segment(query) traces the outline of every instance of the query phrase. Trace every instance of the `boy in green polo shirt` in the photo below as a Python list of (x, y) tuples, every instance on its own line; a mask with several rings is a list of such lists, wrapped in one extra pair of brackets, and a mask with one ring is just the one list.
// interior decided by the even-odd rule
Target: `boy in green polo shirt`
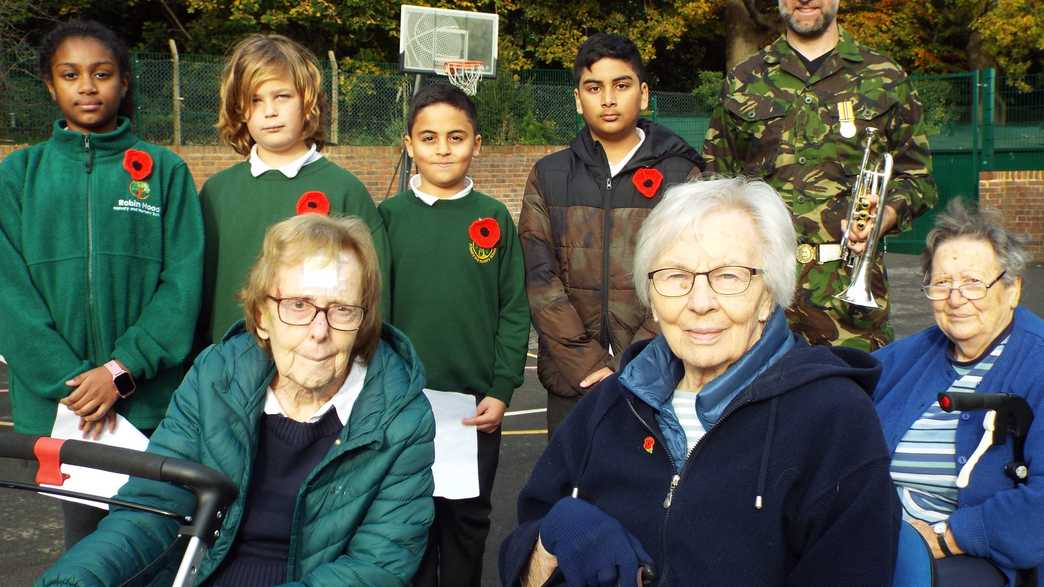
[(501, 421), (514, 389), (522, 383), (530, 324), (522, 255), (515, 225), (504, 204), (475, 190), (467, 171), (482, 142), (477, 130), (475, 106), (463, 92), (453, 86), (435, 85), (422, 88), (412, 100), (404, 142), (420, 173), (411, 177), (410, 189), (384, 202), (378, 207), (389, 235), (391, 264), (389, 284), (391, 305), (389, 321), (409, 335), (424, 365), (429, 389), (475, 394), (478, 401), (475, 414), (463, 423), (477, 427), (480, 496), (472, 499), (452, 500), (436, 497), (436, 515), (425, 556), (413, 585), (480, 586), (483, 552), (490, 525), (491, 493), (499, 455)]
[[(217, 342), (230, 327), (245, 316), (236, 296), (260, 251), (268, 227), (296, 214), (314, 213), (360, 217), (369, 226), (380, 263), (382, 279), (387, 277), (387, 241), (382, 221), (366, 188), (355, 176), (322, 155), (325, 101), (321, 73), (314, 54), (295, 41), (277, 34), (250, 34), (236, 44), (223, 70), (218, 128), (221, 139), (246, 159), (208, 178), (200, 194), (206, 239), (203, 298), (197, 335), (198, 348)], [(388, 298), (382, 295), (380, 312), (386, 312)]]

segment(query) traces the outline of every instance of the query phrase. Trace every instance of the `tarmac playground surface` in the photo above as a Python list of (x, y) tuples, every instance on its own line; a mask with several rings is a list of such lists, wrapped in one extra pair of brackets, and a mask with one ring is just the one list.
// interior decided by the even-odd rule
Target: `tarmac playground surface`
[[(485, 560), (483, 587), (499, 585), (496, 568), (497, 549), (503, 538), (515, 526), (515, 505), (517, 495), (546, 444), (545, 392), (537, 380), (535, 359), (531, 357), (527, 363), (524, 384), (515, 393), (504, 424), (499, 468), (494, 490), (492, 524)], [(7, 586), (29, 585), (62, 553), (62, 520), (57, 500), (31, 492), (0, 489), (0, 584)], [(898, 338), (902, 338), (933, 324), (928, 302), (921, 293), (918, 257), (911, 255), (888, 254), (886, 259), (892, 296), (892, 324)], [(1036, 263), (1028, 267), (1024, 275), (1022, 305), (1044, 316), (1044, 264)], [(0, 458), (0, 479), (31, 481), (35, 470), (18, 461)], [(6, 372), (0, 364), (0, 429), (10, 427), (10, 407), (7, 395)]]

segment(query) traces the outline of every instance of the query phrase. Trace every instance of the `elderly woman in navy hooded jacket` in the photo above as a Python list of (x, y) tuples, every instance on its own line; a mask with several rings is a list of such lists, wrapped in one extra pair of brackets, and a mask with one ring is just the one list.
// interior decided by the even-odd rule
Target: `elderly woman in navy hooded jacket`
[[(1044, 320), (1019, 305), (1023, 271), (1028, 255), (1020, 239), (1003, 229), (995, 212), (971, 212), (955, 199), (928, 235), (922, 258), (925, 286), (936, 325), (874, 353), (884, 368), (874, 398), (892, 456), (891, 473), (901, 499), (905, 518), (920, 531), (932, 549), (939, 577), (959, 577), (939, 584), (985, 586), (1015, 583), (1016, 569), (1037, 568), (1038, 580), (1031, 585), (1044, 585), (1040, 566), (1044, 561)], [(970, 471), (967, 486), (959, 489), (955, 482), (981, 440), (985, 411), (942, 413), (936, 399), (940, 391), (1012, 393), (1024, 398), (1036, 415), (1026, 439), (1025, 456), (1030, 469), (1027, 483), (1016, 486), (1004, 473), (1004, 465), (1013, 459), (1011, 438), (1005, 445), (990, 447)], [(998, 566), (1003, 575), (983, 564), (984, 560)]]
[(542, 585), (547, 578), (572, 585), (635, 585), (639, 565), (653, 567), (660, 585), (889, 585), (892, 577), (899, 520), (898, 502), (888, 476), (888, 454), (869, 396), (880, 371), (872, 357), (852, 349), (808, 346), (789, 331), (784, 313), (795, 291), (795, 234), (788, 211), (778, 195), (766, 183), (724, 178), (672, 187), (642, 226), (636, 248), (635, 285), (663, 334), (625, 350), (620, 370), (587, 395), (555, 434), (518, 499), (519, 525), (501, 547), (500, 568), (504, 585)]

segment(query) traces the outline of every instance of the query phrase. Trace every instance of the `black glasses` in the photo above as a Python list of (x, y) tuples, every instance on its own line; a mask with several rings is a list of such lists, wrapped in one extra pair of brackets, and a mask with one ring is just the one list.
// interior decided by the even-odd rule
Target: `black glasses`
[(752, 277), (763, 273), (764, 270), (742, 266), (723, 266), (704, 272), (693, 272), (678, 268), (663, 268), (648, 273), (648, 277), (652, 282), (654, 289), (661, 295), (667, 297), (679, 297), (688, 295), (694, 286), (695, 278), (701, 275), (706, 277), (709, 285), (714, 292), (723, 295), (736, 295), (744, 293), (749, 287)]
[(989, 289), (999, 281), (1007, 272), (1003, 271), (993, 280), (987, 284), (981, 281), (975, 280), (963, 283), (955, 286), (950, 282), (946, 282), (935, 284), (923, 285), (922, 290), (928, 299), (934, 301), (939, 301), (948, 299), (952, 291), (957, 290), (965, 299), (970, 301), (984, 298), (987, 294)]
[(359, 328), (365, 315), (365, 307), (345, 304), (330, 304), (324, 307), (319, 307), (305, 298), (277, 298), (270, 295), (266, 296), (277, 303), (277, 311), (279, 319), (287, 325), (301, 326), (311, 324), (319, 312), (323, 312), (330, 327), (336, 330), (345, 331), (353, 331)]

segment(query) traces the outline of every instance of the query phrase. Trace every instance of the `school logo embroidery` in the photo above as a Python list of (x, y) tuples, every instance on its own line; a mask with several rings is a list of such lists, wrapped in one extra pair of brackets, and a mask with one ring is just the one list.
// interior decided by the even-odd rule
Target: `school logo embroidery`
[(646, 198), (650, 199), (654, 197), (661, 186), (663, 181), (663, 176), (661, 172), (654, 168), (643, 167), (637, 170), (632, 177), (632, 182), (637, 190)]
[(653, 436), (646, 436), (643, 442), (643, 448), (648, 454), (652, 454), (654, 449), (655, 444), (655, 440)]
[(468, 234), (471, 241), (469, 245), (469, 252), (475, 261), (482, 264), (488, 263), (495, 257), (498, 243), (500, 239), (500, 229), (496, 220), (492, 218), (480, 218), (471, 223), (468, 230)]
[(323, 191), (306, 191), (300, 197), (296, 205), (296, 211), (297, 215), (309, 213), (315, 213), (328, 216), (330, 207), (329, 200)]
[(123, 166), (130, 176), (132, 180), (128, 188), (129, 193), (139, 200), (143, 201), (148, 199), (151, 194), (149, 183), (146, 181), (151, 174), (153, 167), (153, 161), (151, 157), (147, 152), (134, 149), (127, 149), (124, 155)]

